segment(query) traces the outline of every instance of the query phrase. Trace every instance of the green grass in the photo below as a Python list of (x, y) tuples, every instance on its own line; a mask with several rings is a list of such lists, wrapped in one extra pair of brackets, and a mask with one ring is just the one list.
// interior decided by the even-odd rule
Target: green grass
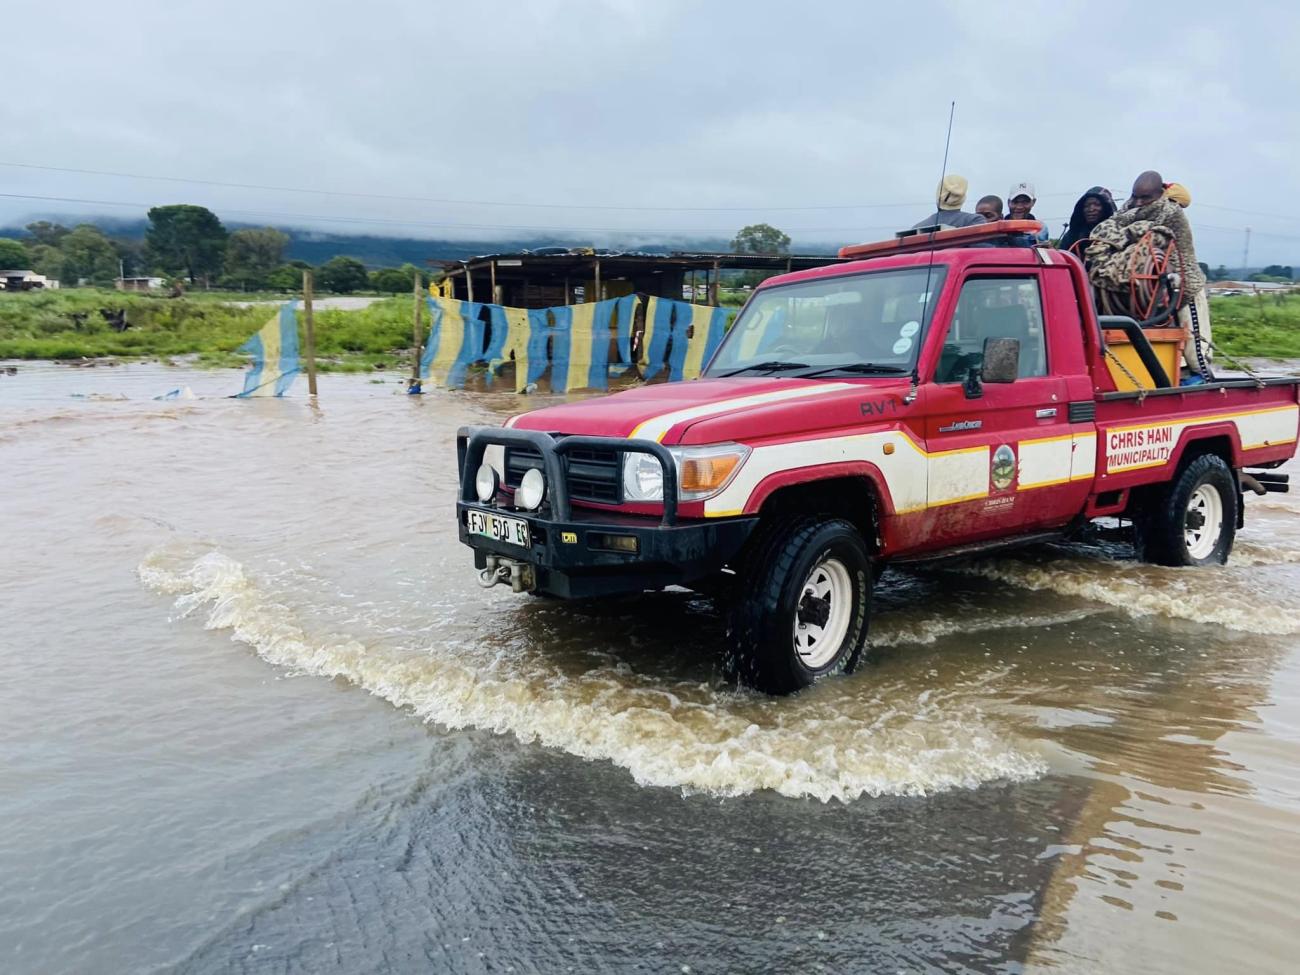
[[(176, 299), (95, 289), (68, 289), (59, 291), (0, 294), (0, 358), (60, 360), (107, 357), (167, 359), (195, 355), (200, 364), (217, 367), (241, 367), (248, 359), (234, 351), (276, 312), (272, 305), (241, 309), (228, 301), (255, 299), (254, 295), (198, 293)], [(367, 372), (410, 367), (411, 298), (399, 296), (382, 299), (359, 311), (317, 310), (315, 314), (318, 366), (323, 371)], [(1275, 358), (1300, 358), (1300, 296), (1244, 295), (1210, 300), (1214, 343), (1230, 355)], [(124, 309), (131, 328), (115, 333), (101, 315), (100, 309)], [(743, 293), (724, 294), (724, 298), (740, 299)]]
[[(248, 358), (234, 351), (275, 314), (275, 306), (238, 307), (207, 294), (176, 299), (95, 289), (68, 289), (59, 291), (0, 294), (0, 358), (59, 360), (108, 357), (161, 358), (197, 355), (201, 365), (240, 367)], [(358, 311), (318, 310), (314, 314), (318, 365), (322, 371), (363, 371), (409, 367), (411, 352), (411, 298), (386, 298)], [(131, 328), (116, 333), (100, 313), (102, 309), (124, 309)], [(249, 295), (229, 295), (225, 299), (253, 300)]]
[(1300, 295), (1287, 295), (1279, 298), (1273, 295), (1243, 295), (1210, 299), (1213, 343), (1230, 355), (1275, 358), (1300, 358)]

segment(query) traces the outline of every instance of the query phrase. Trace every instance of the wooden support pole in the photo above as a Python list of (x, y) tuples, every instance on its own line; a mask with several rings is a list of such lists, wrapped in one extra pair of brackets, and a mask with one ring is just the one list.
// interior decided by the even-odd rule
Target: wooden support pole
[(720, 262), (714, 259), (712, 270), (711, 299), (710, 304), (714, 307), (720, 307)]
[(315, 356), (315, 338), (313, 312), (313, 279), (311, 270), (305, 269), (303, 273), (303, 295), (307, 369), (309, 394), (313, 397), (317, 395), (316, 365)]
[(603, 299), (601, 276), (601, 264), (599, 258), (596, 258), (594, 266), (594, 290), (595, 292), (594, 301), (599, 301)]
[(500, 304), (497, 291), (496, 272), (496, 261), (492, 260), (489, 265), (490, 271), (490, 303), (495, 304)]
[(422, 284), (420, 271), (416, 270), (413, 279), (413, 342), (411, 383), (414, 388), (420, 380), (420, 361), (422, 341), (421, 313), (422, 293)]
[(472, 274), (469, 265), (467, 264), (465, 269), (466, 273), (467, 289), (467, 301), (474, 302), (473, 283)]

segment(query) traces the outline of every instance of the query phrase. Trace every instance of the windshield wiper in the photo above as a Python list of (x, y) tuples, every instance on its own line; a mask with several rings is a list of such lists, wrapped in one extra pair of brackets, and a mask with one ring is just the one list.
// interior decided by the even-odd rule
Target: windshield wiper
[(865, 362), (849, 362), (820, 368), (801, 374), (801, 378), (808, 378), (838, 372), (845, 372), (863, 374), (896, 375), (906, 375), (910, 371), (906, 368), (894, 365)]
[(707, 378), (723, 378), (738, 375), (753, 370), (760, 370), (771, 372), (808, 368), (808, 364), (799, 362), (791, 362), (780, 360), (774, 360), (755, 363), (730, 371), (717, 374)]

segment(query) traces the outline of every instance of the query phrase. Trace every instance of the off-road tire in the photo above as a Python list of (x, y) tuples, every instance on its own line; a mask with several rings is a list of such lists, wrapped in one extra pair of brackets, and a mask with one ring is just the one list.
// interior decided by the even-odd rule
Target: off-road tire
[[(1200, 566), (1226, 563), (1235, 539), (1240, 493), (1236, 477), (1228, 464), (1216, 454), (1203, 454), (1187, 463), (1162, 495), (1155, 499), (1148, 510), (1136, 523), (1136, 540), (1140, 557), (1151, 563), (1169, 566)], [(1203, 500), (1208, 492), (1217, 497), (1221, 510), (1220, 529), (1207, 551), (1195, 555), (1189, 548), (1188, 533), (1198, 527), (1190, 522), (1199, 515), (1190, 509), (1199, 491)]]
[[(759, 691), (775, 695), (791, 694), (830, 674), (849, 672), (856, 666), (866, 645), (873, 574), (867, 547), (858, 530), (846, 520), (825, 516), (793, 516), (762, 525), (751, 540), (737, 570), (736, 591), (728, 612), (729, 649), (725, 665), (727, 676)], [(811, 668), (796, 651), (796, 630), (805, 601), (805, 585), (814, 569), (826, 564), (829, 559), (846, 571), (851, 600), (846, 633), (831, 658)]]

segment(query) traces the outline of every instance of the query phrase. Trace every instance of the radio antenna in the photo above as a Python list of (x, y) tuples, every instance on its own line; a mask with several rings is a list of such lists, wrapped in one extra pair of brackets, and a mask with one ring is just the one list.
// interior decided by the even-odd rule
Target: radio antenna
[[(931, 247), (928, 260), (921, 322), (925, 330), (921, 334), (928, 332), (928, 307), (930, 302), (932, 274), (935, 250), (933, 243), (934, 235), (939, 230), (930, 230)], [(945, 179), (955, 112), (955, 99), (950, 104), (950, 112), (945, 140), (945, 146), (937, 195), (941, 193)], [(904, 402), (909, 404), (915, 400), (919, 383), (919, 352), (918, 361), (913, 367), (911, 388)]]

